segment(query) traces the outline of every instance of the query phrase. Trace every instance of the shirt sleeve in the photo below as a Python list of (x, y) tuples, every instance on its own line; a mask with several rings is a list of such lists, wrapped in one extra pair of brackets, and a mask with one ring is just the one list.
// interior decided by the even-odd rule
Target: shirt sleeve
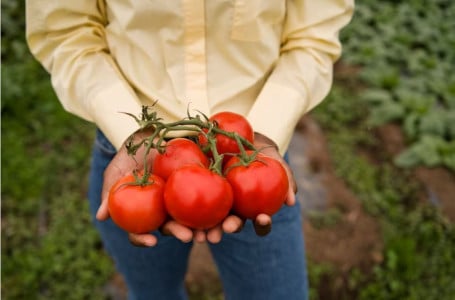
[(105, 26), (107, 22), (103, 1), (85, 0), (70, 1), (52, 0), (43, 1), (39, 0), (27, 0), (26, 5), (26, 37), (30, 50), (36, 58), (51, 75), (52, 84), (61, 103), (66, 110), (82, 118), (95, 123), (102, 130), (117, 149), (121, 146), (125, 139), (139, 127), (133, 118), (121, 113), (128, 112), (136, 115), (141, 111), (141, 106), (133, 90), (122, 75), (110, 54), (105, 37)]
[(287, 1), (287, 13), (283, 31), (280, 57), (277, 63), (248, 115), (249, 120), (255, 130), (267, 136), (277, 144), (281, 152), (285, 151), (289, 143), (296, 125), (302, 116), (321, 102), (328, 93), (332, 85), (333, 63), (341, 56), (341, 46), (338, 35), (340, 30), (349, 22), (353, 14), (354, 0), (300, 0), (298, 1)]

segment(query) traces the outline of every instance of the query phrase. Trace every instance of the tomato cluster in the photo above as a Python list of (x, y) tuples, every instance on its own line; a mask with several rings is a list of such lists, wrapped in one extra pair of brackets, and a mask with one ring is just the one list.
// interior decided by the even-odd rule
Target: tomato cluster
[(146, 233), (157, 229), (169, 218), (193, 229), (208, 229), (220, 224), (230, 212), (244, 219), (255, 219), (257, 215), (263, 213), (272, 215), (278, 211), (286, 200), (289, 184), (286, 172), (281, 163), (252, 149), (245, 150), (242, 141), (252, 146), (254, 142), (254, 132), (248, 121), (241, 115), (230, 112), (221, 112), (207, 119), (207, 124), (202, 124), (196, 139), (182, 138), (175, 138), (168, 141), (161, 152), (157, 153), (146, 182), (136, 183), (134, 175), (124, 177), (112, 187), (109, 197), (109, 212), (115, 223), (126, 231), (134, 233)]

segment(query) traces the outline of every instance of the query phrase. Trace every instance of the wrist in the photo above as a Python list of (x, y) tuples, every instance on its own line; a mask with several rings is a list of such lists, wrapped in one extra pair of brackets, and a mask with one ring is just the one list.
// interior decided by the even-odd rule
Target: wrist
[(272, 147), (276, 150), (277, 150), (278, 152), (279, 148), (275, 142), (271, 139), (264, 135), (258, 132), (254, 132), (254, 140), (256, 145), (268, 147)]

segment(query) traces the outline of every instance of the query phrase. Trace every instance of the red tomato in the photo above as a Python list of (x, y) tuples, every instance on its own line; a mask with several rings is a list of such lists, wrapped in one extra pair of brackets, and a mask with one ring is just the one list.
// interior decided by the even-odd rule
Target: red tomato
[(152, 173), (157, 175), (166, 180), (174, 170), (188, 164), (197, 164), (203, 166), (208, 167), (210, 163), (209, 160), (202, 151), (197, 144), (190, 140), (185, 138), (175, 138), (166, 143), (165, 152), (162, 154), (158, 153), (155, 158), (152, 168)]
[(228, 214), (232, 206), (233, 198), (231, 188), (225, 178), (217, 174), (206, 168), (196, 165), (189, 165), (181, 168), (172, 173), (166, 182), (164, 194), (165, 205), (168, 212), (171, 217), (181, 224), (194, 229), (209, 229), (222, 222)]
[(224, 169), (226, 173), (226, 177), (232, 188), (234, 196), (233, 210), (238, 216), (254, 220), (259, 214), (263, 213), (271, 216), (279, 210), (285, 201), (287, 196), (289, 185), (287, 174), (280, 162), (273, 158), (262, 154), (258, 154), (257, 158), (247, 166), (237, 165), (239, 158), (235, 157), (231, 158), (227, 163)]
[[(230, 132), (235, 132), (253, 144), (254, 134), (252, 127), (246, 118), (239, 114), (231, 112), (220, 112), (210, 117), (210, 121), (216, 121), (220, 129)], [(236, 141), (233, 139), (221, 134), (216, 134), (216, 147), (219, 154), (224, 154), (228, 157), (232, 157), (232, 154), (239, 153), (240, 150)], [(208, 145), (207, 138), (203, 134), (199, 134), (199, 141), (202, 146)]]
[(135, 179), (133, 175), (127, 175), (114, 184), (109, 193), (108, 204), (109, 213), (114, 222), (121, 228), (130, 233), (146, 233), (155, 230), (161, 226), (166, 219), (167, 215), (164, 204), (163, 193), (165, 184), (163, 179), (155, 175), (151, 175), (148, 179), (149, 185), (133, 185)]

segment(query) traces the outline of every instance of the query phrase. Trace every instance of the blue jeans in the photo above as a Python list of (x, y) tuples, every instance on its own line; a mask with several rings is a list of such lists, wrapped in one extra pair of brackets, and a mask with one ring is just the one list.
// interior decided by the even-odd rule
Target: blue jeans
[[(220, 275), (226, 300), (304, 300), (308, 298), (308, 289), (304, 245), (299, 204), (292, 207), (283, 207), (273, 218), (273, 229), (266, 237), (258, 237), (255, 233), (251, 221), (247, 221), (242, 231), (234, 234), (224, 234), (222, 242), (209, 245)], [(117, 268), (123, 275), (128, 287), (130, 299), (178, 300), (187, 299), (184, 282), (192, 243), (183, 243), (173, 237), (164, 236), (157, 232), (153, 233), (158, 237), (158, 246), (150, 248), (142, 248), (131, 245), (125, 232), (120, 229), (110, 220), (99, 222), (94, 217), (100, 203), (103, 173), (116, 151), (102, 133), (98, 131), (93, 150), (89, 192), (90, 208), (95, 225), (99, 231), (105, 248), (114, 260)]]

